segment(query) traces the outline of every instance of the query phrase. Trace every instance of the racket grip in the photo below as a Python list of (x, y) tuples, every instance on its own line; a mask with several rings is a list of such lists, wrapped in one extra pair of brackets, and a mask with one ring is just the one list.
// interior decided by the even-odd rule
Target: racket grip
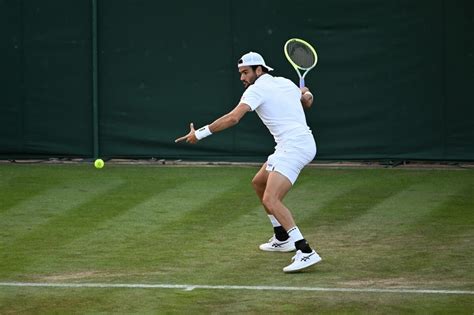
[(305, 86), (305, 82), (304, 78), (300, 78), (299, 88), (300, 87), (301, 88)]

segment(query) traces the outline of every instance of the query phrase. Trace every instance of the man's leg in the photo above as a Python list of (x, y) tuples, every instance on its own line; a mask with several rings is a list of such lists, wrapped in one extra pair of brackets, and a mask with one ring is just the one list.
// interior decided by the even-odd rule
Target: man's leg
[(262, 197), (262, 202), (265, 208), (273, 214), (281, 224), (285, 230), (288, 230), (296, 225), (291, 213), (288, 209), (282, 202), (283, 199), (291, 188), (292, 186), (291, 182), (283, 175), (275, 171), (271, 171), (268, 175), (266, 186), (264, 193)]
[(273, 171), (268, 175), (266, 187), (262, 201), (266, 208), (273, 214), (286, 230), (291, 239), (295, 244), (298, 253), (293, 258), (293, 263), (283, 269), (286, 272), (291, 272), (300, 270), (308, 267), (320, 261), (321, 259), (317, 253), (312, 249), (304, 238), (299, 229), (296, 225), (290, 210), (281, 202), (293, 185), (288, 178), (276, 171)]
[(273, 227), (274, 232), (274, 236), (266, 243), (260, 245), (260, 249), (264, 251), (278, 251), (287, 252), (295, 250), (294, 243), (288, 242), (289, 236), (285, 229), (281, 225), (268, 208), (262, 202), (264, 194), (269, 173), (266, 169), (267, 164), (265, 163), (253, 178), (252, 183), (253, 187), (265, 210)]
[[(265, 162), (263, 165), (258, 172), (257, 172), (252, 181), (252, 185), (255, 191), (261, 202), (262, 202), (263, 196), (265, 190), (268, 177), (269, 173), (266, 169), (267, 164)], [(265, 208), (265, 205), (264, 207), (266, 212), (270, 215), (271, 214), (268, 209)]]

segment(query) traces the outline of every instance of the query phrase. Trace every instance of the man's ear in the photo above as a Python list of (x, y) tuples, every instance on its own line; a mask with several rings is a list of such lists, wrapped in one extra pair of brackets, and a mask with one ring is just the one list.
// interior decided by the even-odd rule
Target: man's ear
[(257, 76), (260, 76), (263, 72), (262, 68), (263, 67), (259, 66), (255, 69), (257, 70), (255, 71)]

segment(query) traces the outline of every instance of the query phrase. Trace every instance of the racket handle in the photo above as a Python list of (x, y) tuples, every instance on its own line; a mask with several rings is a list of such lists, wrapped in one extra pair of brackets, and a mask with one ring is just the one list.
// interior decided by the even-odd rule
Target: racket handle
[(305, 82), (304, 78), (300, 78), (299, 88), (300, 87), (301, 88), (305, 86)]

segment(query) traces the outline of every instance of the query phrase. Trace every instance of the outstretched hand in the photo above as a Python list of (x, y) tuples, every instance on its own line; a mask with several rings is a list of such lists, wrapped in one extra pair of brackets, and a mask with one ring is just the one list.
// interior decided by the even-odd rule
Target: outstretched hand
[(175, 142), (175, 143), (180, 142), (184, 140), (188, 143), (194, 144), (198, 142), (198, 140), (195, 135), (195, 131), (193, 123), (190, 123), (190, 132), (184, 136), (181, 137), (176, 139)]

